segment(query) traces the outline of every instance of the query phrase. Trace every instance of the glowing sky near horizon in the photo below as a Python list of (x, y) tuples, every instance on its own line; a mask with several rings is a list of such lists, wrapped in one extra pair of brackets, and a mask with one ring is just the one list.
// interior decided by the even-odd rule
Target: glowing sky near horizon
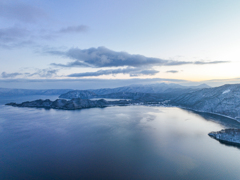
[(203, 0), (199, 1), (187, 0), (92, 0), (85, 1), (73, 0), (54, 0), (50, 1), (44, 0), (0, 0), (0, 79), (63, 79), (70, 78), (74, 79), (85, 78), (123, 79), (136, 78), (160, 78), (179, 79), (195, 81), (236, 78), (240, 77), (239, 69), (240, 55), (239, 51), (240, 45), (240, 1), (236, 0)]

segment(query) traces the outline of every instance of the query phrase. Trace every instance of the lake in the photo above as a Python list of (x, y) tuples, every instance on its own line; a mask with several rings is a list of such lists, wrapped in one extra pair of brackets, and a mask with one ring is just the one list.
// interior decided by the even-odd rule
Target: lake
[(0, 179), (94, 179), (225, 179), (240, 179), (240, 149), (236, 147), (224, 145), (209, 137), (208, 133), (212, 131), (217, 131), (227, 127), (240, 128), (240, 124), (233, 120), (220, 116), (203, 113), (196, 113), (178, 108), (172, 107), (130, 106), (119, 106), (103, 108), (96, 108), (70, 111), (66, 110), (62, 110), (27, 108), (21, 108), (6, 106), (2, 104), (13, 101), (18, 102), (43, 98), (55, 99), (56, 96), (29, 96), (25, 97), (0, 97)]

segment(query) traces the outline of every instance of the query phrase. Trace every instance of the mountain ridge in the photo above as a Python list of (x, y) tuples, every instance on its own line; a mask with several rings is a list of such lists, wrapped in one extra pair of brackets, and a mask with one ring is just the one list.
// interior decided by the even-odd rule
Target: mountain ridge
[(199, 90), (196, 91), (183, 94), (171, 100), (170, 103), (171, 105), (178, 106), (195, 110), (203, 112), (213, 113), (231, 117), (239, 121), (240, 119), (240, 84), (228, 84), (221, 86), (212, 88), (208, 88)]
[[(183, 86), (178, 84), (170, 83), (172, 84), (160, 83), (156, 83), (154, 84), (145, 85), (139, 84), (134, 84), (129, 86), (125, 86), (116, 88), (105, 88), (99, 89), (79, 90), (74, 90), (66, 93), (59, 96), (61, 98), (71, 99), (72, 98), (93, 98), (100, 97), (98, 98), (104, 97), (110, 94), (114, 94), (126, 92), (129, 93), (134, 93), (139, 92), (137, 93), (159, 94), (161, 93), (170, 96), (170, 94), (174, 94), (178, 95), (186, 92), (194, 91), (198, 89), (207, 88), (211, 87), (207, 85), (191, 86)], [(117, 95), (115, 98), (119, 98)]]

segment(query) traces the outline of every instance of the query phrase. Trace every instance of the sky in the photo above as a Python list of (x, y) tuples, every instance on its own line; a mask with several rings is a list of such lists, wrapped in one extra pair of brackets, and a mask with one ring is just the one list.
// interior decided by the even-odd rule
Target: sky
[(0, 0), (0, 87), (7, 87), (21, 87), (22, 82), (46, 82), (50, 85), (55, 83), (58, 88), (60, 82), (69, 82), (73, 83), (80, 82), (81, 86), (85, 84), (94, 82), (106, 86), (111, 86), (114, 81), (117, 87), (117, 82), (132, 82), (158, 82), (194, 84), (204, 82), (214, 86), (226, 83), (239, 83), (240, 74), (239, 70), (240, 60), (239, 50), (240, 46), (240, 0), (203, 0), (199, 1), (195, 0), (92, 0), (85, 1), (81, 0)]

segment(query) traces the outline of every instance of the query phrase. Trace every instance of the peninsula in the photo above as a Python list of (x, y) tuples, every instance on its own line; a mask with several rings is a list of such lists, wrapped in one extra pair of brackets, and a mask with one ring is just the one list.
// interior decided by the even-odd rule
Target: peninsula
[(240, 146), (240, 129), (223, 129), (223, 130), (215, 132), (210, 132), (208, 135), (213, 138), (223, 143), (236, 145)]
[(93, 108), (97, 107), (101, 108), (114, 105), (126, 105), (130, 104), (130, 102), (126, 100), (111, 101), (107, 101), (103, 99), (97, 100), (82, 99), (78, 98), (74, 98), (70, 100), (60, 99), (58, 99), (54, 101), (49, 100), (49, 99), (44, 100), (38, 99), (40, 100), (31, 101), (27, 101), (19, 104), (15, 103), (7, 103), (6, 105), (17, 107), (29, 107), (38, 108), (57, 109), (72, 110), (88, 108)]

